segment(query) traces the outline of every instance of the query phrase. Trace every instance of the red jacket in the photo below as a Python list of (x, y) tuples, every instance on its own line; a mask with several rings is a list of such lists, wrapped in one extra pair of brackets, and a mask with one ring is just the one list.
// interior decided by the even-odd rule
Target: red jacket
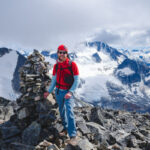
[[(69, 89), (71, 87), (72, 83), (70, 82), (74, 75), (79, 75), (79, 71), (77, 66), (75, 62), (72, 61), (71, 66), (69, 63), (69, 58), (67, 58), (66, 61), (62, 62), (63, 63), (58, 62), (54, 65), (53, 70), (53, 74), (55, 77), (57, 71), (56, 83), (56, 87), (62, 89)], [(72, 67), (72, 73), (69, 68), (69, 67)]]

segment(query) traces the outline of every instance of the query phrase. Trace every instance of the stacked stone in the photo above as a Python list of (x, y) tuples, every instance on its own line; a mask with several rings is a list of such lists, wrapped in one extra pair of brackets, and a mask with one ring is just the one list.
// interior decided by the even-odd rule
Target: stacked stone
[(17, 115), (18, 119), (23, 119), (29, 116), (36, 117), (36, 112), (39, 113), (37, 109), (37, 105), (39, 105), (39, 102), (37, 101), (44, 101), (43, 94), (45, 91), (46, 87), (50, 82), (51, 80), (49, 74), (48, 76), (49, 67), (49, 63), (47, 62), (45, 62), (45, 58), (36, 50), (34, 50), (33, 54), (29, 55), (25, 64), (19, 71), (20, 75), (20, 90), (22, 94), (18, 100), (17, 101), (19, 108), (17, 111)]

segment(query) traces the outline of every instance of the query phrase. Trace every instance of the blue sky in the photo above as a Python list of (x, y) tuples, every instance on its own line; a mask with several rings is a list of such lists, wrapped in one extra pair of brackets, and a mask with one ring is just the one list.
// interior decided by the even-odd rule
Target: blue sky
[(114, 47), (121, 48), (128, 48), (149, 47), (150, 45), (150, 2), (149, 0), (23, 0), (14, 0), (12, 1), (8, 0), (0, 0), (0, 41), (0, 45), (10, 46), (14, 46), (22, 48), (26, 48), (49, 49), (53, 48), (56, 49), (59, 44), (66, 44), (70, 48), (74, 47), (77, 44), (86, 40), (98, 40), (103, 41)]

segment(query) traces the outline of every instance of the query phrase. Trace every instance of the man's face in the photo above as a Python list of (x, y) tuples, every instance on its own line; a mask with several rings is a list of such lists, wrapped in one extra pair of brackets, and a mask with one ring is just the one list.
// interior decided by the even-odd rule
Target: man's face
[(67, 57), (67, 53), (68, 52), (59, 50), (57, 53), (58, 55), (58, 59), (61, 61), (65, 61)]

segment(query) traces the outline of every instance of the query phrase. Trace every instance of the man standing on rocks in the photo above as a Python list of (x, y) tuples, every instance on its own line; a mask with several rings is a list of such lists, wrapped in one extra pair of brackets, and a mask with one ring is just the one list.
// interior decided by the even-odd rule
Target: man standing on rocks
[(62, 123), (64, 127), (63, 131), (60, 134), (60, 136), (67, 135), (68, 132), (70, 138), (69, 143), (70, 144), (74, 145), (77, 143), (76, 138), (77, 134), (76, 127), (75, 119), (73, 109), (74, 101), (73, 94), (78, 85), (79, 81), (79, 71), (77, 66), (75, 62), (74, 62), (69, 59), (68, 50), (66, 46), (62, 45), (60, 45), (57, 52), (58, 58), (57, 63), (54, 65), (53, 70), (53, 74), (51, 84), (48, 91), (44, 93), (44, 97), (47, 98), (47, 97), (53, 90), (56, 85), (55, 93), (56, 97), (57, 104), (58, 103), (60, 115), (62, 120)]

